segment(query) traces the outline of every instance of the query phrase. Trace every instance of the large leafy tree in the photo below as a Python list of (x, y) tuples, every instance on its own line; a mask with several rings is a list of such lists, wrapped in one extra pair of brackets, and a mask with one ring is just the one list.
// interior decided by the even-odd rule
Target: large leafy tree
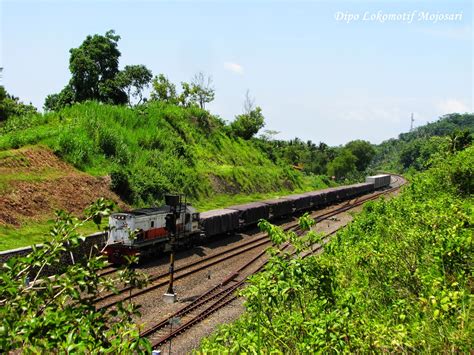
[(150, 83), (152, 72), (143, 65), (136, 65), (126, 66), (122, 73), (119, 69), (119, 59), (121, 54), (118, 48), (118, 42), (120, 37), (111, 29), (104, 35), (89, 35), (79, 47), (70, 49), (69, 67), (71, 74), (71, 80), (60, 93), (51, 95), (46, 98), (44, 106), (45, 110), (56, 110), (71, 104), (88, 100), (94, 100), (105, 103), (114, 104), (130, 104), (133, 98), (138, 98), (139, 102), (143, 101), (142, 91)]
[(132, 98), (138, 99), (137, 104), (140, 104), (143, 100), (143, 90), (150, 84), (152, 77), (152, 72), (146, 66), (142, 65), (126, 65), (124, 70), (118, 73), (116, 81), (121, 88), (126, 92), (128, 98), (128, 102), (129, 106), (132, 106)]
[(69, 68), (72, 75), (70, 83), (74, 90), (77, 101), (82, 101), (90, 99), (94, 100), (117, 103), (122, 103), (126, 102), (126, 96), (115, 83), (115, 78), (119, 71), (119, 58), (121, 54), (118, 48), (118, 43), (120, 36), (116, 35), (114, 31), (110, 30), (104, 36), (100, 35), (88, 36), (78, 48), (74, 48), (70, 50), (70, 55)]

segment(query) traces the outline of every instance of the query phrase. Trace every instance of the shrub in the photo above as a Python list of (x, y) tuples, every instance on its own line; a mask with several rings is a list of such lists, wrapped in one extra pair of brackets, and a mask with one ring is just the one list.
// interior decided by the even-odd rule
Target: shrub
[[(473, 301), (472, 295), (473, 205), (470, 192), (474, 170), (474, 149), (470, 148), (465, 151), (435, 162), (432, 168), (414, 176), (410, 183), (398, 197), (369, 203), (348, 227), (337, 233), (327, 245), (320, 256), (290, 257), (288, 252), (272, 251), (270, 260), (263, 272), (252, 277), (247, 288), (241, 292), (246, 298), (246, 313), (232, 325), (224, 325), (210, 338), (203, 340), (200, 350), (205, 353), (231, 352), (236, 353), (262, 352), (267, 353), (390, 353), (394, 352), (437, 353), (469, 353), (474, 346), (472, 321)], [(318, 236), (311, 232), (298, 238), (293, 232), (286, 232), (263, 221), (261, 225), (276, 245), (291, 241), (295, 250), (309, 250), (308, 243), (318, 241)]]
[[(111, 204), (101, 199), (85, 211), (86, 216), (84, 220), (79, 220), (62, 211), (57, 212), (55, 223), (50, 232), (51, 241), (44, 243), (42, 248), (33, 247), (33, 251), (25, 257), (10, 258), (6, 263), (1, 265), (0, 297), (1, 301), (0, 314), (2, 321), (0, 328), (0, 346), (2, 352), (55, 353), (151, 353), (151, 346), (148, 340), (139, 337), (139, 328), (132, 321), (132, 317), (139, 315), (137, 307), (131, 302), (119, 303), (114, 311), (108, 312), (97, 310), (94, 301), (102, 292), (117, 292), (119, 285), (132, 285), (139, 288), (146, 284), (145, 276), (136, 273), (133, 268), (119, 270), (112, 278), (101, 276), (99, 271), (106, 266), (106, 260), (102, 257), (92, 257), (83, 263), (77, 262), (73, 265), (64, 266), (63, 257), (76, 249), (84, 237), (77, 232), (77, 228), (89, 221), (99, 222), (110, 213)], [(45, 268), (64, 269), (64, 272), (56, 277), (48, 277), (43, 272)]]
[(56, 153), (70, 163), (79, 168), (84, 168), (91, 162), (91, 158), (93, 154), (93, 143), (85, 135), (79, 134), (79, 135), (74, 132), (70, 131), (66, 131), (61, 134), (58, 139), (57, 148), (55, 152)]

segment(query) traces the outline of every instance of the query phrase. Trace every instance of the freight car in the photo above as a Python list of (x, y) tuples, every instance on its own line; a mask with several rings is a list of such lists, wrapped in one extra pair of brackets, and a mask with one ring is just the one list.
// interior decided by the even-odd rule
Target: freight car
[(372, 183), (374, 184), (374, 188), (377, 189), (390, 185), (391, 177), (391, 175), (385, 174), (379, 174), (381, 175), (370, 176), (366, 177), (366, 182), (368, 183)]
[(270, 208), (268, 204), (257, 202), (252, 202), (254, 203), (249, 203), (241, 205), (232, 206), (225, 208), (231, 210), (235, 210), (239, 212), (239, 227), (244, 228), (256, 225), (260, 219), (269, 219), (269, 212)]
[(291, 201), (292, 201), (294, 214), (295, 213), (300, 213), (309, 210), (311, 207), (311, 200), (312, 200), (311, 196), (309, 196), (305, 194), (294, 194), (296, 195), (291, 195), (284, 197), (287, 199)]
[(277, 198), (275, 199), (265, 200), (261, 202), (269, 206), (270, 215), (270, 219), (274, 220), (280, 218), (282, 218), (293, 215), (293, 202), (291, 199), (283, 198)]
[[(220, 235), (230, 234), (242, 229), (256, 225), (260, 219), (275, 220), (304, 212), (313, 209), (318, 209), (334, 203), (372, 192), (373, 190), (385, 187), (390, 184), (390, 175), (367, 176), (366, 182), (352, 185), (325, 189), (301, 194), (290, 195), (281, 198), (232, 206), (227, 208), (198, 213), (191, 205), (167, 199), (167, 205), (159, 208), (147, 208), (121, 213), (113, 213), (109, 219), (109, 231), (108, 240), (104, 252), (110, 262), (115, 263), (123, 263), (123, 256), (130, 255), (142, 256), (158, 251), (169, 251), (171, 237), (170, 228), (175, 228), (173, 244), (178, 246), (189, 245), (199, 240)], [(170, 227), (168, 223), (170, 217), (174, 217), (175, 227)]]
[(239, 227), (239, 223), (240, 211), (236, 210), (224, 209), (218, 209), (204, 212), (200, 214), (200, 225), (203, 233), (208, 237), (212, 237), (216, 235), (220, 235), (235, 232)]

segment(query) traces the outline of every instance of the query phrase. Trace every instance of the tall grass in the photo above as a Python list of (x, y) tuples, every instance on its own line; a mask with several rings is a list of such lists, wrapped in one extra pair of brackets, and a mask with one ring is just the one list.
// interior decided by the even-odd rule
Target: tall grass
[(286, 166), (273, 163), (264, 152), (252, 142), (226, 136), (221, 120), (212, 117), (208, 112), (195, 107), (185, 108), (158, 103), (154, 103), (134, 109), (120, 106), (112, 106), (89, 102), (66, 108), (56, 113), (39, 114), (13, 121), (0, 129), (0, 149), (17, 148), (27, 144), (43, 143), (51, 147), (57, 155), (82, 170), (95, 175), (111, 175), (113, 188), (127, 201), (137, 206), (161, 203), (164, 193), (171, 191), (183, 192), (196, 201), (213, 196), (217, 193), (248, 194), (287, 191), (307, 186), (301, 175)]

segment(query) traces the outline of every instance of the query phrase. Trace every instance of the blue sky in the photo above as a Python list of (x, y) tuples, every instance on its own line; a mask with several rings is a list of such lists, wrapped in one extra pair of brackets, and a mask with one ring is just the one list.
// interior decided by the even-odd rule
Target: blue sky
[[(174, 82), (189, 81), (196, 72), (202, 71), (212, 76), (217, 98), (208, 108), (228, 121), (241, 112), (246, 89), (261, 107), (266, 118), (266, 129), (281, 131), (277, 137), (287, 139), (295, 137), (336, 145), (355, 139), (364, 139), (377, 143), (409, 130), (410, 114), (414, 113), (416, 126), (450, 112), (473, 112), (472, 5), (471, 1), (263, 1), (11, 1), (1, 0), (1, 45), (0, 66), (4, 67), (3, 82), (8, 91), (40, 108), (46, 95), (60, 91), (69, 79), (68, 61), (70, 48), (79, 46), (87, 35), (114, 29), (120, 35), (121, 67), (130, 64), (144, 64), (156, 74), (164, 73)], [(382, 21), (381, 16), (390, 14), (407, 18)], [(438, 18), (445, 14), (461, 14), (454, 20)]]

